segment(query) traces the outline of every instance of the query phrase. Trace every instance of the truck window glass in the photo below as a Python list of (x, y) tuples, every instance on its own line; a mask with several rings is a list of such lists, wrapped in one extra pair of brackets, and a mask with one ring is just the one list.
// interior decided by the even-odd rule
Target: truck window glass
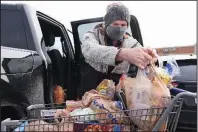
[[(95, 26), (104, 22), (92, 22), (94, 23), (89, 23), (80, 25), (78, 28), (79, 38), (82, 43), (82, 39), (85, 33), (90, 30), (94, 29)], [(130, 34), (132, 34), (130, 27), (129, 25), (127, 32)]]
[(12, 47), (12, 48), (27, 49), (27, 45), (25, 29), (23, 22), (23, 20), (21, 12), (16, 10), (1, 10), (1, 42), (1, 46)]

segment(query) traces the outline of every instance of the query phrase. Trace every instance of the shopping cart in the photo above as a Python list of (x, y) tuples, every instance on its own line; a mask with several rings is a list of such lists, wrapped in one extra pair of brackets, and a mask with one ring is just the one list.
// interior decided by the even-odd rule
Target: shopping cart
[(179, 92), (176, 96), (172, 98), (171, 102), (169, 103), (167, 107), (153, 108), (147, 109), (129, 110), (125, 110), (117, 112), (112, 112), (92, 114), (74, 116), (66, 117), (56, 117), (54, 116), (57, 110), (65, 107), (66, 106), (61, 106), (54, 104), (43, 105), (43, 104), (36, 105), (32, 105), (27, 108), (28, 113), (28, 117), (21, 120), (4, 120), (1, 124), (2, 131), (61, 131), (72, 131), (76, 132), (87, 131), (114, 131), (118, 132), (133, 131), (145, 131), (145, 129), (152, 131), (157, 131), (161, 130), (173, 132), (176, 128), (180, 113), (183, 101), (183, 98), (188, 97), (192, 97), (196, 99), (197, 95), (196, 93), (186, 92), (188, 91), (182, 91), (178, 89), (173, 89), (173, 90)]

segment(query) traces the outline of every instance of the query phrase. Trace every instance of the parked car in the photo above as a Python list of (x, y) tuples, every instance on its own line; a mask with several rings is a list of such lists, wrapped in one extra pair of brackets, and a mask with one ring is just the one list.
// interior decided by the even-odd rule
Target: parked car
[[(71, 100), (76, 99), (76, 90), (80, 84), (81, 76), (84, 72), (83, 68), (84, 58), (81, 51), (81, 40), (84, 33), (88, 30), (93, 28), (104, 21), (102, 17), (76, 21), (71, 22), (74, 44), (74, 48), (72, 47), (72, 43), (68, 35), (68, 31), (62, 23), (41, 12), (35, 10), (28, 5), (24, 4), (1, 4), (1, 77), (0, 82), (1, 116), (1, 120), (8, 118), (15, 119), (19, 119), (27, 115), (25, 110), (27, 106), (34, 104), (53, 103), (53, 91), (56, 85), (62, 86), (66, 91), (67, 99)], [(176, 60), (181, 69), (181, 76), (176, 78), (175, 79), (180, 88), (193, 92), (197, 92), (196, 71), (197, 59), (180, 59)], [(191, 100), (186, 98), (178, 129), (181, 127), (190, 126), (191, 130), (196, 129), (197, 120), (195, 115), (197, 110), (195, 104)], [(128, 32), (143, 45), (143, 41), (138, 22), (135, 16), (131, 15), (131, 20)], [(135, 76), (136, 67), (132, 65), (130, 66), (131, 76)], [(189, 108), (191, 112), (185, 110)], [(184, 130), (190, 129), (188, 128)]]

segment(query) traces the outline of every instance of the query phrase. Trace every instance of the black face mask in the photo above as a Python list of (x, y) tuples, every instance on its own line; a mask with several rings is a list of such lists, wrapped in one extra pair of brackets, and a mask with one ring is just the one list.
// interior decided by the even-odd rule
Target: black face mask
[(120, 40), (124, 35), (126, 33), (127, 27), (123, 27), (111, 26), (111, 25), (107, 27), (106, 30), (107, 35), (113, 40)]

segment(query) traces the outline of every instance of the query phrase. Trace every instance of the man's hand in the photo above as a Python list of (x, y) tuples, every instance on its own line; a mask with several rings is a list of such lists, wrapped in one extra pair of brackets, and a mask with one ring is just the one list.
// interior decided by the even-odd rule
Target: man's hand
[(152, 62), (155, 62), (153, 63), (157, 62), (158, 59), (157, 58), (158, 56), (156, 50), (151, 48), (142, 48), (145, 52), (152, 56), (153, 58)]
[(117, 61), (121, 61), (125, 60), (128, 61), (133, 64), (137, 66), (141, 69), (144, 69), (152, 60), (153, 62), (153, 59), (157, 56), (155, 51), (149, 48), (123, 48), (118, 54), (116, 58)]

